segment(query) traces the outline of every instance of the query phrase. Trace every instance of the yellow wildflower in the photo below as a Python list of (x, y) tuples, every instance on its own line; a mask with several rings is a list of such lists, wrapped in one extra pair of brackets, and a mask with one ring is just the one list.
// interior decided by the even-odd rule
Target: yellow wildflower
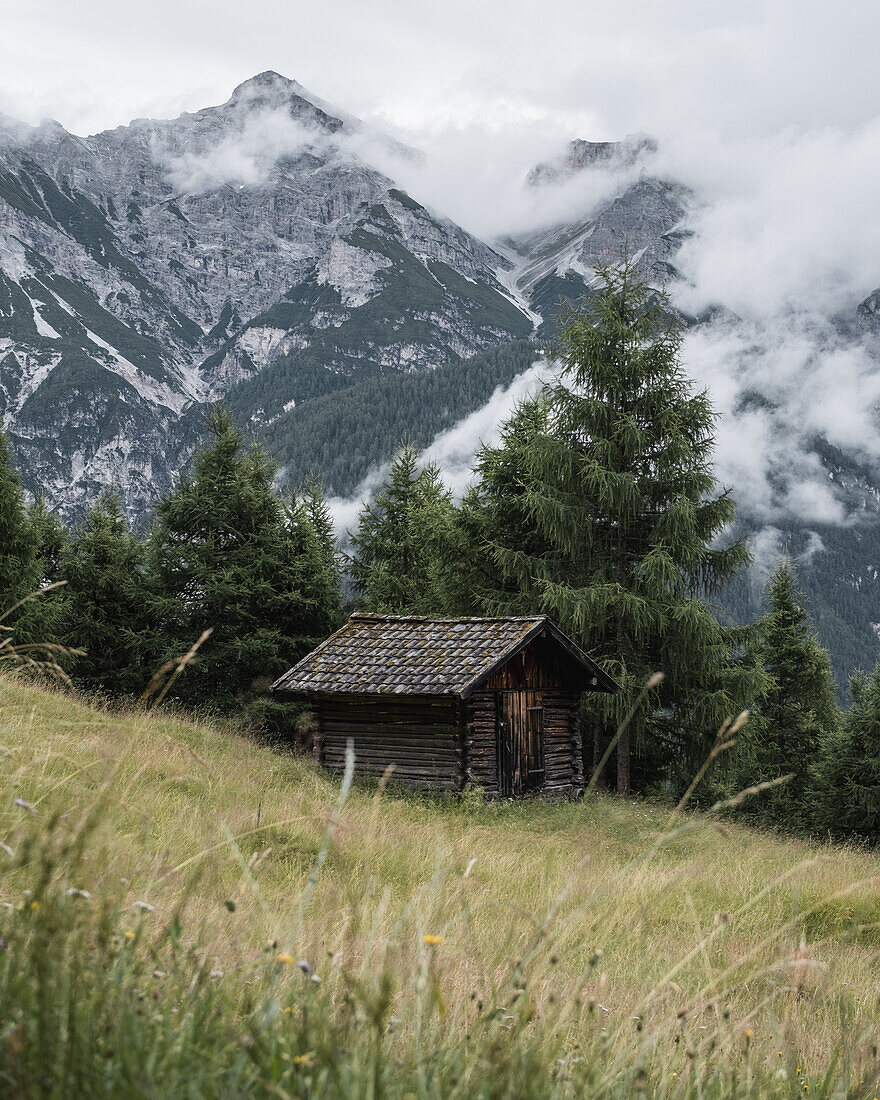
[(39, 901), (33, 900), (30, 905), (30, 908), (34, 911), (38, 910), (41, 906)]
[(276, 962), (285, 964), (286, 965), (293, 965), (294, 961), (293, 956), (287, 952), (279, 952), (275, 955)]
[(438, 946), (444, 944), (444, 937), (440, 935), (425, 934), (423, 938), (424, 943), (429, 946)]
[(744, 1034), (746, 1038), (750, 1038), (752, 1037), (754, 1033), (753, 1029), (750, 1028), (745, 1030)]
[(312, 1063), (313, 1057), (313, 1053), (307, 1053), (305, 1054), (295, 1056), (292, 1060), (293, 1064), (299, 1066), (308, 1066)]
[(135, 939), (135, 933), (130, 930), (125, 930), (124, 935), (126, 939), (131, 940)]

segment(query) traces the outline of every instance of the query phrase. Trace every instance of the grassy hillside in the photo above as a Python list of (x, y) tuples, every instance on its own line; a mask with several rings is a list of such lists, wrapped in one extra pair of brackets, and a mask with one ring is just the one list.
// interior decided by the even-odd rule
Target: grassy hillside
[(695, 817), (670, 821), (669, 809), (597, 796), (582, 803), (485, 804), (476, 799), (431, 800), (356, 784), (343, 801), (339, 786), (305, 760), (273, 752), (229, 731), (167, 717), (99, 710), (56, 692), (0, 681), (0, 1093), (7, 1095), (547, 1097), (552, 1096), (876, 1096), (880, 861), (872, 854), (806, 845)]

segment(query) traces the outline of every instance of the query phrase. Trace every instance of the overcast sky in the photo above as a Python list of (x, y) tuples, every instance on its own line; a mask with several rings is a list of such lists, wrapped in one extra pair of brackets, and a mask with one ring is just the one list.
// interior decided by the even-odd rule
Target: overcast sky
[(323, 4), (266, 0), (138, 0), (0, 0), (0, 109), (32, 122), (47, 114), (80, 134), (123, 123), (139, 115), (172, 115), (226, 99), (233, 86), (256, 72), (273, 68), (355, 113), (380, 118), (416, 134), (476, 123), (500, 131), (540, 124), (562, 133), (604, 139), (641, 129), (659, 135), (705, 127), (725, 137), (770, 133), (783, 128), (856, 127), (880, 113), (880, 82), (876, 78), (876, 52), (880, 29), (880, 5), (868, 0), (723, 0), (544, 0), (539, 4), (517, 0), (334, 0)]
[[(827, 320), (837, 311), (848, 312), (880, 283), (880, 81), (877, 77), (880, 6), (875, 0), (552, 0), (372, 0), (332, 0), (324, 4), (271, 0), (0, 0), (0, 110), (31, 123), (49, 115), (80, 135), (126, 123), (135, 116), (166, 117), (225, 101), (236, 84), (268, 68), (299, 80), (314, 93), (427, 151), (424, 170), (399, 177), (413, 194), (485, 238), (522, 227), (524, 171), (575, 136), (601, 141), (644, 130), (661, 143), (652, 170), (689, 185), (697, 199), (689, 224), (695, 232), (676, 259), (684, 275), (675, 292), (689, 309), (720, 301), (745, 319), (740, 330), (697, 333), (686, 348), (686, 369), (709, 386), (723, 420), (719, 442), (719, 471), (756, 513), (772, 519), (779, 507), (770, 500), (776, 458), (803, 474), (803, 486), (785, 507), (809, 521), (838, 518), (827, 477), (805, 447), (812, 432), (880, 464), (880, 437), (874, 411), (880, 398), (878, 362), (859, 341), (838, 348)], [(780, 400), (779, 411), (739, 411), (739, 395), (757, 388)]]

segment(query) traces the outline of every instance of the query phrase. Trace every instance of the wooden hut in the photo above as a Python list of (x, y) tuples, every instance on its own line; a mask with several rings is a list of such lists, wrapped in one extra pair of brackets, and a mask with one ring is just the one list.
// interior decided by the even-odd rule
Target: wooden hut
[(470, 781), (491, 795), (518, 796), (541, 791), (559, 795), (581, 792), (584, 780), (579, 704), (582, 691), (617, 691), (619, 686), (545, 617), (441, 619), (354, 614), (347, 624), (275, 682), (273, 690), (308, 697), (315, 715), (314, 754), (318, 762), (338, 772), (344, 768), (347, 742), (352, 738), (357, 770), (380, 773), (393, 764), (393, 780), (428, 788), (458, 790)]

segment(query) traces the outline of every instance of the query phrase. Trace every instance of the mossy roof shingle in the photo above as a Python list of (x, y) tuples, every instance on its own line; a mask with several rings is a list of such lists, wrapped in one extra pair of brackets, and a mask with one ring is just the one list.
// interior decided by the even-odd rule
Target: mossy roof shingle
[(448, 695), (463, 695), (509, 655), (538, 634), (548, 631), (609, 691), (617, 688), (599, 668), (544, 617), (435, 619), (419, 617), (354, 614), (343, 627), (274, 683), (273, 690), (312, 693)]

